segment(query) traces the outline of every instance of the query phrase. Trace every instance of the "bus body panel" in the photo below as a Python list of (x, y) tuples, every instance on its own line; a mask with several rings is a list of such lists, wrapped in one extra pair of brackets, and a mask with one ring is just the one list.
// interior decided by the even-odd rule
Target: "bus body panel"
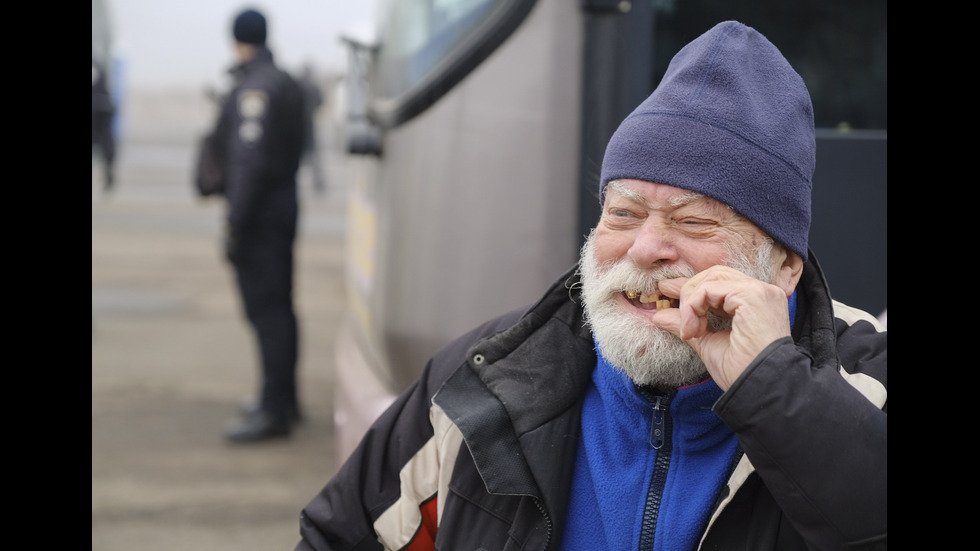
[[(541, 291), (576, 261), (579, 246), (575, 239), (578, 198), (576, 194), (581, 73), (581, 19), (575, 3), (562, 0), (539, 0), (523, 23), (503, 45), (429, 109), (400, 126), (385, 131), (381, 158), (357, 159), (349, 193), (348, 296), (351, 306), (351, 324), (341, 337), (356, 341), (361, 350), (345, 347), (337, 368), (359, 374), (343, 378), (351, 384), (376, 389), (371, 400), (379, 400), (382, 387), (392, 394), (412, 383), (436, 349), (471, 326), (537, 299)], [(338, 440), (353, 442), (344, 434), (363, 434), (368, 415), (352, 414), (349, 396), (359, 391), (341, 386), (337, 388)], [(337, 448), (341, 461), (350, 451), (349, 444)]]

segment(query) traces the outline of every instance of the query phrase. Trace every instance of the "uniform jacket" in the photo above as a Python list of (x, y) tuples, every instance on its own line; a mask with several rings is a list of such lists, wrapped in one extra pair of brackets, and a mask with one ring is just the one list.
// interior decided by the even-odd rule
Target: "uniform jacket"
[[(454, 341), (433, 356), (419, 379), (380, 417), (336, 475), (302, 512), (299, 550), (438, 549), (456, 551), (559, 550), (579, 430), (582, 397), (596, 363), (593, 338), (583, 317), (573, 268), (533, 306), (496, 318)], [(712, 408), (737, 435), (742, 457), (721, 489), (699, 549), (756, 551), (777, 550), (887, 549), (887, 469), (886, 364), (887, 334), (871, 316), (832, 300), (815, 257), (811, 253), (800, 281), (794, 334), (771, 344)]]
[(297, 204), (296, 176), (303, 148), (303, 104), (302, 91), (294, 79), (275, 65), (271, 51), (264, 47), (258, 49), (255, 58), (230, 69), (236, 84), (223, 103), (216, 132), (225, 148), (222, 157), (227, 159), (227, 177), (228, 223), (234, 233), (269, 222), (295, 223)]

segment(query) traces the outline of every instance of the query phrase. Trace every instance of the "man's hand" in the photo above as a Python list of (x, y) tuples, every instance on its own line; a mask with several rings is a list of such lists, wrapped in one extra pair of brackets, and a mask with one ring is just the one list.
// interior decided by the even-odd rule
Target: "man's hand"
[[(652, 322), (678, 336), (699, 354), (715, 382), (724, 390), (728, 389), (749, 364), (771, 343), (790, 334), (787, 295), (779, 287), (757, 280), (729, 267), (714, 266), (689, 278), (680, 278), (662, 281), (659, 285), (660, 294), (679, 299), (679, 307), (659, 311), (650, 318)], [(721, 317), (731, 319), (731, 328), (715, 331), (710, 328), (707, 316), (709, 311)]]

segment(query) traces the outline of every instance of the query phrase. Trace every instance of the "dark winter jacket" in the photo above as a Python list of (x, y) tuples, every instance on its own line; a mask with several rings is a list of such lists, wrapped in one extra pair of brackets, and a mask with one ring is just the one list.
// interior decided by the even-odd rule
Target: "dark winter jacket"
[(296, 175), (303, 149), (303, 103), (302, 90), (294, 79), (275, 65), (271, 51), (266, 48), (259, 48), (254, 59), (234, 67), (230, 71), (237, 83), (223, 103), (216, 132), (223, 147), (220, 157), (227, 159), (227, 179), (228, 223), (232, 232), (238, 234), (251, 227), (272, 224), (295, 224), (297, 209)]
[[(582, 398), (597, 360), (592, 336), (583, 316), (575, 271), (570, 269), (532, 308), (497, 318), (449, 344), (432, 358), (421, 377), (378, 419), (332, 481), (302, 511), (299, 550), (440, 549), (449, 551), (558, 550), (563, 534), (580, 425)], [(743, 455), (720, 493), (699, 549), (752, 551), (785, 550), (887, 549), (887, 334), (870, 315), (833, 301), (812, 252), (800, 283), (793, 335), (770, 344), (712, 408), (736, 434)]]

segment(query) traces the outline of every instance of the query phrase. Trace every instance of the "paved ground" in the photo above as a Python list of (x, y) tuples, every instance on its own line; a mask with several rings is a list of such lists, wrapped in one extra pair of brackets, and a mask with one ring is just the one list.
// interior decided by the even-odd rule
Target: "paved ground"
[[(137, 124), (120, 150), (117, 190), (109, 196), (101, 193), (101, 165), (93, 160), (92, 203), (92, 550), (97, 551), (212, 551), (291, 550), (298, 540), (298, 514), (336, 469), (331, 440), (333, 341), (343, 310), (344, 166), (340, 155), (330, 155), (327, 195), (314, 195), (306, 169), (301, 173), (302, 217), (297, 249), (296, 299), (301, 326), (300, 382), (307, 421), (286, 441), (236, 447), (224, 442), (220, 433), (240, 403), (253, 396), (257, 381), (254, 344), (244, 322), (229, 268), (219, 256), (220, 202), (197, 200), (190, 191), (191, 134), (179, 128), (158, 135)], [(134, 109), (130, 122), (146, 114)]]

